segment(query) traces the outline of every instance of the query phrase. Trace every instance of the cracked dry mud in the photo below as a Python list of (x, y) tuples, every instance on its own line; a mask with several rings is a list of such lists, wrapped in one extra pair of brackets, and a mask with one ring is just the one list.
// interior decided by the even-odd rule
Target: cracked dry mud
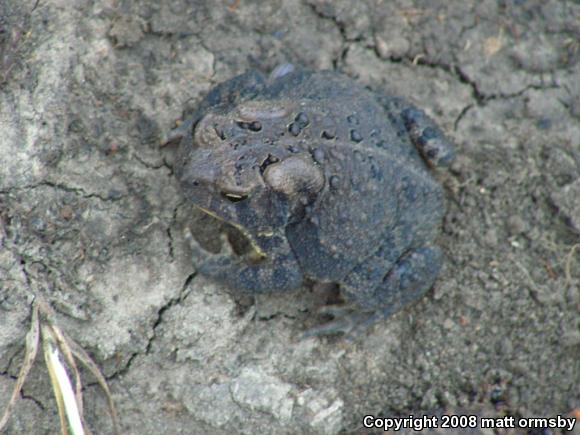
[[(400, 415), (431, 413), (443, 409), (486, 409), (486, 414), (529, 416), (566, 414), (580, 405), (580, 333), (579, 328), (580, 238), (578, 197), (580, 178), (580, 67), (580, 5), (567, 0), (491, 1), (269, 1), (82, 1), (46, 0), (26, 2), (1, 1), (0, 7), (0, 409), (13, 386), (22, 356), (32, 297), (41, 293), (58, 313), (59, 325), (90, 352), (108, 377), (124, 430), (133, 433), (293, 432), (334, 433), (360, 428), (364, 414)], [(440, 241), (448, 260), (436, 285), (421, 302), (376, 326), (353, 345), (337, 339), (297, 340), (321, 297), (307, 289), (286, 295), (263, 296), (254, 301), (236, 300), (224, 289), (196, 275), (181, 230), (193, 217), (179, 195), (171, 169), (172, 149), (158, 147), (177, 119), (188, 114), (211, 86), (250, 68), (270, 69), (286, 61), (316, 69), (337, 69), (373, 88), (396, 92), (426, 110), (458, 144), (458, 158), (450, 174), (441, 176), (448, 194), (448, 211)], [(59, 419), (46, 372), (39, 358), (8, 427), (8, 433), (55, 433)], [(87, 422), (96, 433), (111, 432), (104, 399), (87, 374), (85, 402)], [(211, 242), (216, 230), (195, 214), (192, 220)]]

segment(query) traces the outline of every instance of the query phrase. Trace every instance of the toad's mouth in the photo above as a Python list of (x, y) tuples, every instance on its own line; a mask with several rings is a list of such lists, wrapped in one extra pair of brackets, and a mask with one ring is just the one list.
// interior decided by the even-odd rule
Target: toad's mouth
[(213, 220), (220, 224), (219, 231), (227, 236), (224, 243), (228, 243), (230, 247), (226, 247), (226, 251), (231, 251), (236, 255), (243, 258), (248, 262), (254, 264), (260, 263), (266, 259), (266, 255), (249, 232), (239, 224), (232, 222), (226, 220), (212, 211), (202, 207), (196, 206), (200, 211)]

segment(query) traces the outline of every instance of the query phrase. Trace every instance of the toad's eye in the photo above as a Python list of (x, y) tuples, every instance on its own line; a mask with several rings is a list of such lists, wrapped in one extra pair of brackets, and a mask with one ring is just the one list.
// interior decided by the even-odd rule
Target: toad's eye
[(222, 196), (232, 203), (236, 203), (244, 200), (248, 198), (248, 195), (243, 195), (235, 193), (227, 192), (222, 192)]

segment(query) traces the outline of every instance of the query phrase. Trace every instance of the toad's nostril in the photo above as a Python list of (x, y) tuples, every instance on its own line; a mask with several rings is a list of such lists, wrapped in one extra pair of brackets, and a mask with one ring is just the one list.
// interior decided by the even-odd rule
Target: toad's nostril
[(217, 137), (218, 137), (222, 140), (226, 140), (226, 136), (224, 130), (220, 126), (216, 125), (213, 127)]

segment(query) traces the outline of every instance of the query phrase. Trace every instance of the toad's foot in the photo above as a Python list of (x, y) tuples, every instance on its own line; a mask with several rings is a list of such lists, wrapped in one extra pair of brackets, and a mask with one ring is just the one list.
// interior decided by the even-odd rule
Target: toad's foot
[(454, 146), (432, 119), (431, 119), (421, 110), (412, 106), (402, 111), (401, 115), (405, 125), (413, 142), (425, 160), (433, 167), (448, 167), (455, 158), (455, 153)]
[(302, 283), (303, 277), (293, 253), (283, 237), (272, 237), (271, 242), (278, 254), (274, 258), (264, 257), (260, 262), (252, 261), (235, 253), (226, 235), (221, 233), (222, 247), (220, 253), (212, 253), (203, 249), (187, 229), (184, 234), (189, 243), (194, 257), (198, 262), (196, 266), (198, 272), (203, 275), (225, 284), (230, 288), (253, 294), (262, 293), (282, 292), (298, 288)]
[[(387, 318), (421, 298), (431, 287), (440, 270), (442, 253), (438, 247), (424, 246), (406, 254), (393, 266), (391, 270), (375, 288), (372, 295), (360, 288), (349, 288), (349, 294), (356, 299), (358, 294), (360, 300), (357, 305), (368, 307), (362, 310), (352, 305), (334, 305), (321, 309), (322, 314), (331, 314), (333, 320), (315, 327), (305, 332), (302, 338), (343, 333), (348, 341), (352, 341), (361, 335), (371, 326), (377, 322)], [(360, 286), (368, 286), (372, 283), (361, 281), (359, 274), (358, 279), (350, 281), (351, 285), (355, 283)], [(376, 309), (369, 308), (372, 302), (376, 305)]]

